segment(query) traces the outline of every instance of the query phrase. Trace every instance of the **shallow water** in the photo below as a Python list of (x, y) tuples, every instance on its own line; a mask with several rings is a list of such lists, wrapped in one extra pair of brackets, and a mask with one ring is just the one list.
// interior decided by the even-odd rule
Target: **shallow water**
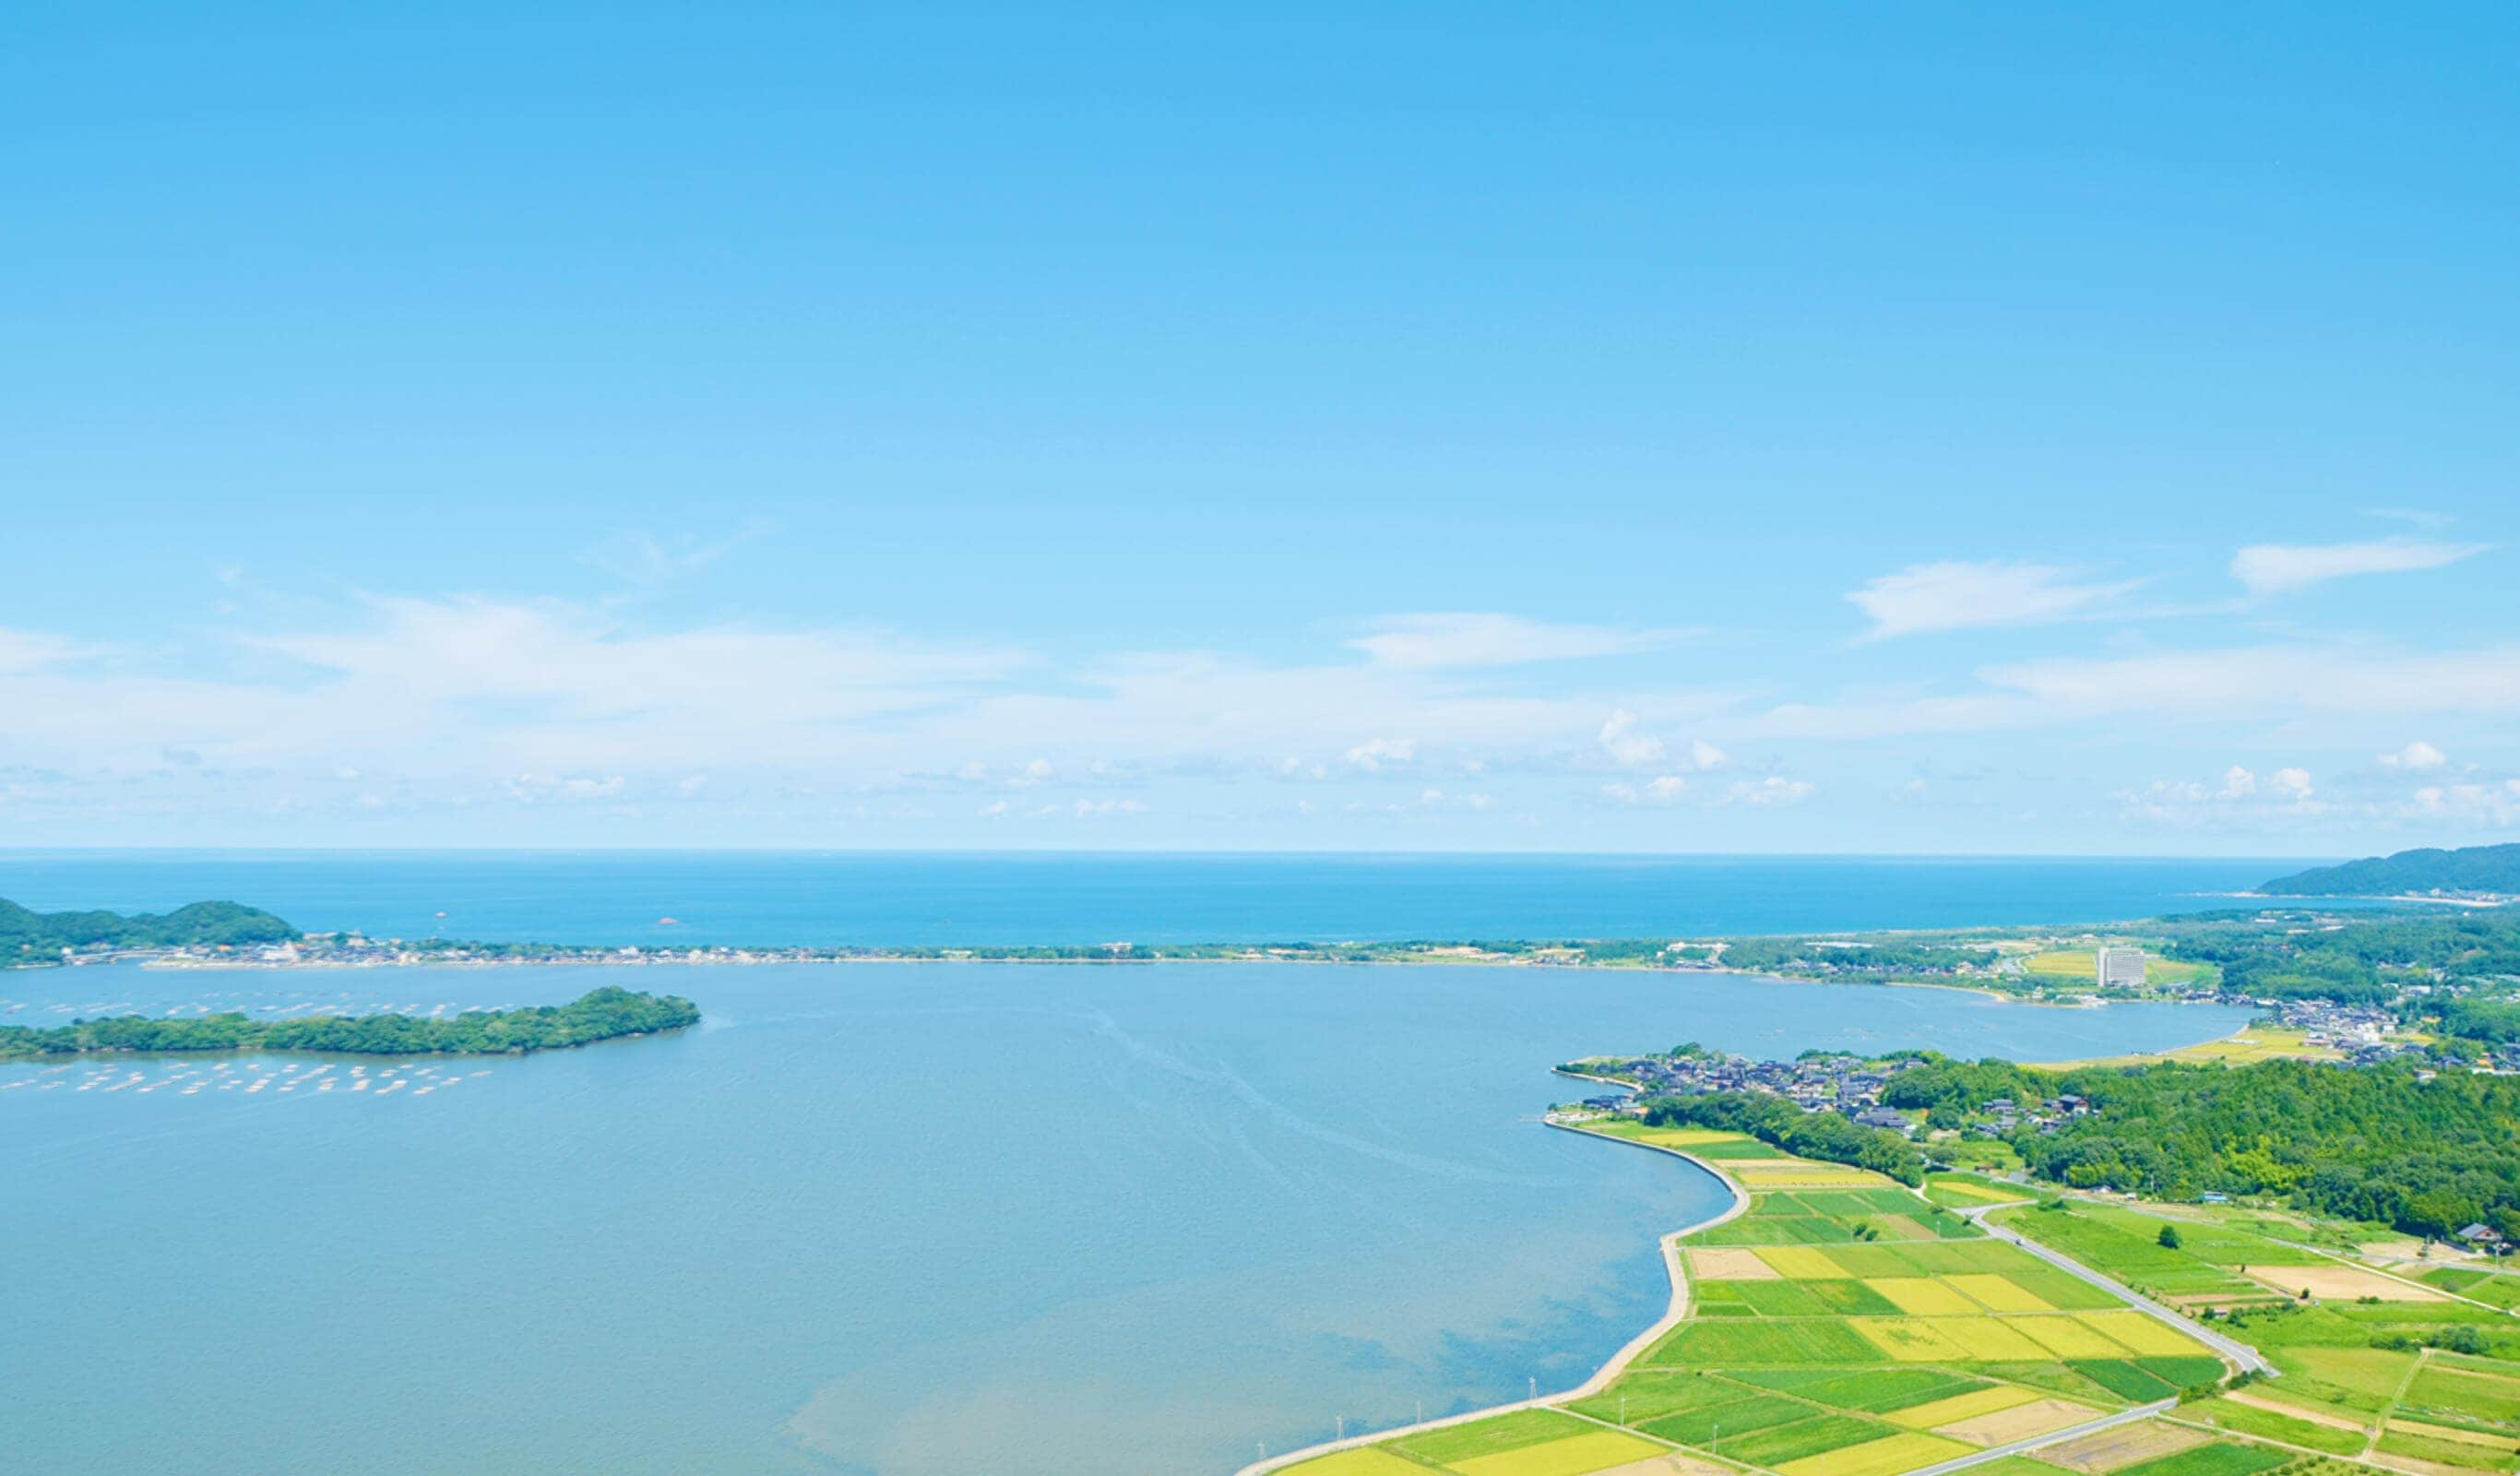
[(1577, 1090), (1546, 1069), (1573, 1054), (1701, 1042), (1755, 1053), (1918, 1045), (2032, 1058), (2168, 1047), (2235, 1029), (2243, 1012), (2213, 1007), (2029, 1008), (1955, 992), (1765, 983), (1724, 976), (1463, 967), (860, 965), (221, 972), (98, 967), (0, 975), (12, 1022), (50, 1023), (52, 1006), (412, 1007), (559, 1001), (603, 981), (689, 994), (707, 1019), (686, 1035), (468, 1064), (460, 1091), (383, 1059), (328, 1063), (409, 1075), (408, 1091), (280, 1089), (328, 1061), (227, 1061), (273, 1086), (186, 1093), (215, 1062), (113, 1062), (105, 1089), (76, 1090), (96, 1067), (1, 1070), (0, 1128), (0, 1259), (11, 1315), (0, 1369), (14, 1409), (9, 1461), (23, 1470), (322, 1473), (483, 1470), (945, 1473), (1227, 1473), (1256, 1454), (1353, 1431), (1574, 1383), (1659, 1313), (1666, 1294), (1652, 1237), (1721, 1206), (1718, 1186), (1682, 1161), (1544, 1130), (1534, 1115)]

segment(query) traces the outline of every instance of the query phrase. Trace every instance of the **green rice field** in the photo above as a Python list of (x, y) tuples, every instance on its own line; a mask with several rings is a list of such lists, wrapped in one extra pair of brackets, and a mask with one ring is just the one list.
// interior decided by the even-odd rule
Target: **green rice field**
[[(1683, 1240), (1691, 1313), (1597, 1393), (1558, 1406), (1473, 1420), (1299, 1463), (1303, 1476), (1714, 1476), (1726, 1469), (1792, 1476), (1894, 1476), (2027, 1439), (2035, 1450), (1969, 1467), (1976, 1476), (2369, 1476), (2362, 1458), (2417, 1476), (2512, 1470), (2481, 1438), (2508, 1424), (2520, 1430), (2520, 1380), (2492, 1361), (2374, 1345), (2494, 1313), (2451, 1301), (2303, 1307), (2240, 1275), (2239, 1267), (2323, 1263), (2249, 1230), (2204, 1222), (2174, 1250), (2158, 1244), (2159, 1220), (2109, 1205), (1994, 1212), (2020, 1231), (2129, 1283), (2229, 1301), (2234, 1336), (2262, 1327), (2282, 1377), (2254, 1384), (2248, 1399), (2205, 1398), (2229, 1370), (2203, 1343), (2106, 1291), (1981, 1231), (1949, 1207), (1994, 1203), (1993, 1192), (1953, 1177), (1934, 1198), (1843, 1167), (1808, 1168), (1752, 1140), (1704, 1130), (1655, 1130), (1620, 1121), (1601, 1132), (1677, 1148), (1720, 1166), (1742, 1163), (1753, 1192), (1743, 1215)], [(2172, 1418), (2076, 1434), (2114, 1410), (2187, 1397)]]

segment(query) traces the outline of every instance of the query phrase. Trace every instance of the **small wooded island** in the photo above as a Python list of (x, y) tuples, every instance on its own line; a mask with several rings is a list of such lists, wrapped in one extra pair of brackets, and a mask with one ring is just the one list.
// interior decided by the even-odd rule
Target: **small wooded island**
[(0, 1061), (108, 1052), (298, 1051), (398, 1055), (524, 1053), (685, 1028), (698, 1023), (700, 1014), (689, 999), (604, 986), (566, 1005), (470, 1012), (447, 1018), (424, 1018), (391, 1013), (256, 1021), (235, 1012), (184, 1019), (125, 1015), (49, 1028), (0, 1027)]

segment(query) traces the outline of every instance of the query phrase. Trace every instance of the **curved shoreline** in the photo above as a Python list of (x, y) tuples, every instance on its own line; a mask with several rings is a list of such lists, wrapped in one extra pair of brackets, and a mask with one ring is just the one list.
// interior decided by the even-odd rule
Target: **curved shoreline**
[(1688, 1318), (1690, 1307), (1689, 1285), (1680, 1258), (1681, 1239), (1739, 1217), (1751, 1206), (1748, 1190), (1709, 1161), (1673, 1147), (1595, 1133), (1577, 1125), (1544, 1120), (1548, 1127), (1596, 1141), (1622, 1144), (1677, 1157), (1707, 1173), (1732, 1195), (1731, 1204), (1719, 1214), (1667, 1232), (1658, 1241), (1671, 1290), (1671, 1299), (1662, 1317), (1624, 1345), (1586, 1381), (1568, 1390), (1476, 1409), (1459, 1413), (1312, 1445), (1256, 1461), (1239, 1469), (1235, 1476), (1260, 1476), (1306, 1460), (1405, 1436), (1525, 1409), (1550, 1407), (1600, 1393), (1643, 1352)]

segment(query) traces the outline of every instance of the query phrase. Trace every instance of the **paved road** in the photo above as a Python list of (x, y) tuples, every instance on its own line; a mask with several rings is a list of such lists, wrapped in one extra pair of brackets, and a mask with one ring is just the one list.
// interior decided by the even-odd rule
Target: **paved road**
[(1975, 1222), (1991, 1235), (2011, 1243), (2051, 1265), (2126, 1300), (2139, 1310), (2217, 1350), (2243, 1368), (2269, 1377), (2279, 1371), (2252, 1348), (2136, 1292), (2132, 1288), (2041, 1244), (2001, 1226), (1988, 1223), (1982, 1218), (1997, 1205), (1958, 1211)]
[(1906, 1473), (1905, 1476), (1941, 1476), (2004, 1456), (2023, 1454), (2090, 1434), (2151, 1417), (2176, 1407), (2177, 1400), (2171, 1399), (2136, 1408), (2080, 1425), (1979, 1452)]

